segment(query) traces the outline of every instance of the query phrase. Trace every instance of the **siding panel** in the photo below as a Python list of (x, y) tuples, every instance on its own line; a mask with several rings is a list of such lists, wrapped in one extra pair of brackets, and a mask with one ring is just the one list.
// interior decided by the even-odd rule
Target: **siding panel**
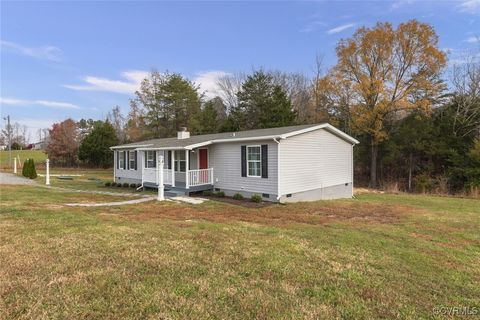
[[(222, 143), (209, 146), (210, 165), (214, 171), (214, 182), (215, 188), (252, 192), (253, 193), (269, 193), (273, 195), (277, 195), (277, 144), (270, 140), (268, 141), (258, 141), (231, 143)], [(262, 144), (268, 144), (268, 178), (254, 177), (241, 177), (241, 145), (260, 145)]]
[(323, 188), (348, 183), (352, 183), (353, 178), (352, 173), (352, 145), (344, 140), (334, 135), (323, 129), (321, 129), (288, 138), (280, 142), (280, 175), (281, 193), (286, 194), (300, 192), (319, 188)]

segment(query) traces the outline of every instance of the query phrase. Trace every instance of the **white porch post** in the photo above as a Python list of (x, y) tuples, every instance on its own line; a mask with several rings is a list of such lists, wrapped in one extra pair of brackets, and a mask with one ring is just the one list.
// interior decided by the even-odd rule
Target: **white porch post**
[(14, 158), (14, 174), (18, 173), (17, 172), (17, 158)]
[(145, 175), (145, 160), (147, 151), (141, 151), (141, 163), (140, 163), (142, 170), (142, 187), (143, 187)]
[(171, 186), (174, 187), (175, 187), (175, 150), (171, 150), (171, 182), (172, 180)]
[(159, 186), (159, 171), (158, 164), (160, 160), (160, 153), (158, 151), (154, 151), (156, 155), (156, 159), (157, 163), (155, 163), (156, 168), (155, 175), (156, 178), (155, 179), (156, 184)]
[(189, 189), (189, 150), (185, 150), (186, 163), (185, 178), (186, 189)]
[(50, 185), (50, 179), (49, 164), (49, 159), (46, 159), (46, 180), (45, 184), (48, 185)]
[(157, 200), (159, 201), (163, 201), (164, 199), (164, 172), (163, 168), (164, 162), (164, 156), (159, 154), (157, 165), (157, 169), (159, 173), (159, 178), (158, 193)]

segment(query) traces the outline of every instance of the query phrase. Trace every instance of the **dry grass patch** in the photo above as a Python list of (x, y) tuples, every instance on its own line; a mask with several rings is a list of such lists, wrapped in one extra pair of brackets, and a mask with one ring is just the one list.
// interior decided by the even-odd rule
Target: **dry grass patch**
[(284, 205), (275, 204), (261, 208), (247, 208), (219, 203), (211, 202), (195, 206), (182, 205), (169, 203), (148, 203), (136, 205), (134, 209), (126, 208), (118, 210), (105, 210), (104, 214), (112, 214), (119, 215), (123, 218), (142, 221), (163, 219), (182, 220), (205, 220), (213, 222), (229, 223), (238, 221), (280, 226), (294, 223), (317, 224), (323, 224), (331, 222), (348, 221), (370, 223), (397, 223), (407, 215), (421, 212), (422, 211), (411, 206), (368, 203), (362, 203), (353, 201), (347, 202), (328, 202), (305, 203)]

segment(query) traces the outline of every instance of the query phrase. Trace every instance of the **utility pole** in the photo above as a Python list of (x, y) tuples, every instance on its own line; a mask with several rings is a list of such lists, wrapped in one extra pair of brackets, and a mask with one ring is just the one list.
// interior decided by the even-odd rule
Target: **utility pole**
[(6, 118), (3, 119), (7, 121), (6, 132), (4, 129), (4, 134), (5, 132), (8, 138), (9, 159), (9, 163), (11, 167), (12, 165), (12, 160), (11, 143), (11, 139), (12, 129), (10, 123), (10, 117), (8, 114)]

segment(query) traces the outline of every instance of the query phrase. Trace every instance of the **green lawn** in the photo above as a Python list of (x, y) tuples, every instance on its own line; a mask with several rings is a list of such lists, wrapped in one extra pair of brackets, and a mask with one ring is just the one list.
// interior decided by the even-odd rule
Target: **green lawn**
[[(12, 150), (12, 160), (15, 156), (15, 158), (20, 159), (20, 163), (23, 164), (25, 160), (29, 158), (33, 158), (35, 163), (44, 163), (47, 157), (46, 153), (41, 150)], [(10, 167), (9, 160), (9, 151), (0, 151), (0, 168), (5, 168)], [(18, 161), (16, 165), (19, 165)]]
[(435, 318), (433, 307), (480, 307), (480, 202), (476, 200), (442, 197), (381, 194), (366, 194), (351, 200), (268, 206), (260, 209), (246, 208), (212, 201), (195, 206), (165, 202), (154, 202), (131, 206), (100, 208), (66, 208), (61, 204), (76, 201), (103, 201), (107, 197), (59, 192), (42, 188), (2, 186), (0, 216), (0, 319), (21, 318), (71, 318), (110, 319), (146, 318), (157, 319), (324, 319), (339, 318), (354, 319), (395, 318), (406, 319)]

